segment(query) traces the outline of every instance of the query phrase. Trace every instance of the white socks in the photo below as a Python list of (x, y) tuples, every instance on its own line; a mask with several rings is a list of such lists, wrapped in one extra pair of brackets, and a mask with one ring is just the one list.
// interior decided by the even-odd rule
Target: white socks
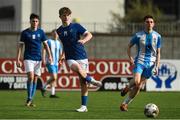
[(51, 95), (55, 95), (55, 88), (54, 85), (51, 89)]

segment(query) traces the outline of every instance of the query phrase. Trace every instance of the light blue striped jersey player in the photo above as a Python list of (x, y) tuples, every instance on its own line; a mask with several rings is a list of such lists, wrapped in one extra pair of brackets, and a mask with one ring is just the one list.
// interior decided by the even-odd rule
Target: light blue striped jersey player
[[(56, 40), (48, 39), (47, 42), (51, 52), (53, 60), (53, 63), (50, 65), (54, 65), (58, 66), (58, 64), (59, 58), (63, 51), (63, 48), (60, 42), (58, 41), (60, 40)], [(47, 63), (50, 63), (48, 59), (47, 60), (47, 56), (46, 59)]]
[(150, 33), (148, 33), (144, 31), (137, 32), (133, 37), (130, 42), (131, 45), (136, 45), (137, 51), (138, 52), (136, 57), (135, 58), (135, 64), (139, 63), (146, 66), (150, 66), (155, 63), (157, 54), (157, 49), (161, 47), (161, 35), (155, 31), (154, 30)]

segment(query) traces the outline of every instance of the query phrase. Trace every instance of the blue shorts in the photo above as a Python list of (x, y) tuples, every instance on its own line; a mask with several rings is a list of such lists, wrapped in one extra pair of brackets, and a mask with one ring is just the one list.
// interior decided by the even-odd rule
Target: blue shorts
[(135, 63), (135, 66), (133, 70), (134, 73), (140, 73), (141, 75), (142, 76), (148, 79), (149, 78), (153, 75), (153, 71), (154, 65), (150, 66), (148, 66), (137, 63), (136, 65)]
[(47, 64), (46, 66), (48, 70), (49, 73), (58, 73), (58, 66), (57, 65), (53, 65)]

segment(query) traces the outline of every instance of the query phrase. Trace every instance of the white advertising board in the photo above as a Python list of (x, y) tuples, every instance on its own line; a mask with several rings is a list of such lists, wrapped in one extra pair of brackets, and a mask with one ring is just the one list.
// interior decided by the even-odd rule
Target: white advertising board
[(161, 60), (159, 70), (159, 74), (157, 76), (153, 76), (148, 80), (147, 81), (146, 86), (146, 90), (149, 91), (180, 91), (180, 60)]

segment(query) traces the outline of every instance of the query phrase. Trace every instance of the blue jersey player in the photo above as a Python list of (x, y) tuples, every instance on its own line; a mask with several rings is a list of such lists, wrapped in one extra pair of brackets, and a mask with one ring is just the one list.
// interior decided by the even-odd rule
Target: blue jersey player
[[(121, 111), (128, 111), (128, 105), (139, 92), (141, 88), (144, 84), (148, 78), (149, 78), (154, 74), (158, 74), (158, 70), (160, 59), (161, 38), (161, 35), (155, 31), (153, 29), (154, 25), (155, 25), (153, 17), (150, 15), (148, 15), (144, 17), (144, 19), (145, 29), (142, 31), (136, 33), (132, 38), (128, 46), (128, 50), (127, 51), (130, 62), (134, 67), (133, 69), (134, 79), (130, 81), (130, 84), (123, 89), (121, 91), (121, 96), (125, 96), (129, 91), (129, 94), (125, 100), (122, 103), (120, 107)], [(137, 49), (137, 54), (134, 60), (132, 56), (131, 55), (131, 47), (135, 45)]]
[(58, 35), (56, 31), (57, 30), (52, 30), (51, 34), (52, 38), (47, 40), (47, 42), (51, 52), (53, 60), (53, 61), (52, 65), (48, 59), (47, 60), (47, 55), (45, 49), (43, 49), (43, 64), (46, 65), (47, 68), (49, 73), (50, 73), (50, 77), (46, 82), (41, 90), (42, 94), (42, 96), (46, 97), (45, 96), (46, 94), (46, 90), (49, 85), (50, 85), (51, 89), (51, 95), (48, 97), (53, 98), (58, 98), (58, 97), (55, 93), (55, 88), (57, 79), (58, 69), (59, 64), (61, 64), (63, 59), (64, 59), (63, 48), (62, 44), (60, 42), (58, 39)]
[(80, 79), (81, 87), (81, 107), (75, 111), (80, 112), (86, 112), (88, 111), (87, 107), (88, 93), (88, 84), (91, 84), (99, 87), (103, 84), (101, 82), (96, 80), (92, 77), (88, 75), (88, 61), (87, 54), (85, 50), (84, 45), (86, 43), (92, 38), (92, 34), (79, 24), (77, 23), (71, 23), (71, 11), (69, 8), (65, 7), (64, 7), (59, 10), (59, 16), (62, 22), (62, 24), (57, 30), (59, 37), (62, 42), (64, 50), (65, 56), (66, 61), (71, 70), (72, 70), (78, 74)]
[(30, 16), (30, 28), (28, 28), (21, 32), (20, 42), (19, 42), (17, 58), (17, 65), (18, 67), (22, 67), (21, 58), (22, 51), (24, 46), (25, 46), (24, 53), (24, 59), (23, 57), (24, 62), (25, 70), (27, 74), (28, 78), (27, 85), (27, 92), (28, 96), (27, 97), (26, 106), (31, 107), (35, 106), (32, 102), (36, 91), (37, 81), (38, 78), (41, 74), (41, 48), (42, 42), (46, 49), (49, 57), (49, 59), (52, 63), (52, 59), (50, 51), (46, 41), (46, 36), (43, 30), (39, 28), (38, 29), (39, 21), (39, 16), (35, 14), (32, 13)]

